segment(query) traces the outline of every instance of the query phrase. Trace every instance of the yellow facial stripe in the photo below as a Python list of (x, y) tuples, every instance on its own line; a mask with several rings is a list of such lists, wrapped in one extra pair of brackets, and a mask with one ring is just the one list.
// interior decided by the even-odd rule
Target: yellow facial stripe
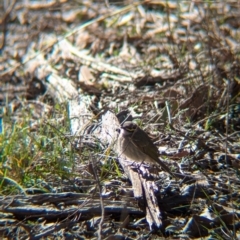
[(134, 132), (137, 128), (137, 126), (133, 126), (131, 127), (125, 127), (124, 129), (130, 132)]

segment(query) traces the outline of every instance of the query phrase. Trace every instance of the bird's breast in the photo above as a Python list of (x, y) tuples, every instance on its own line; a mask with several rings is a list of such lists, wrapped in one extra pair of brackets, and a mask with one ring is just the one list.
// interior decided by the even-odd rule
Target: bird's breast
[(130, 160), (138, 162), (148, 162), (152, 163), (153, 162), (151, 158), (143, 152), (132, 142), (131, 138), (127, 137), (124, 137), (120, 134), (118, 142), (118, 151), (120, 155), (120, 157), (123, 156), (127, 157)]

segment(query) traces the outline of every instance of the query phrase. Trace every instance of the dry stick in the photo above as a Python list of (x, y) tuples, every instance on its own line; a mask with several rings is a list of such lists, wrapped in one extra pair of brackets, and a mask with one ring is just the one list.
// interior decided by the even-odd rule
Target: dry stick
[(57, 222), (56, 224), (45, 229), (41, 232), (33, 236), (34, 235), (30, 235), (30, 240), (38, 240), (46, 236), (48, 236), (53, 233), (62, 229), (64, 229), (72, 227), (77, 221), (68, 221), (58, 224)]
[(172, 120), (170, 112), (170, 108), (169, 103), (168, 101), (165, 101), (166, 108), (168, 116), (169, 124), (171, 125), (172, 124)]
[[(98, 186), (99, 192), (99, 196), (101, 208), (101, 219), (99, 223), (98, 232), (98, 240), (101, 240), (102, 226), (104, 221), (105, 213), (104, 204), (102, 196), (102, 189), (100, 181), (96, 171), (95, 172), (94, 164), (93, 162), (91, 163), (93, 172), (96, 182)], [(45, 123), (52, 127), (61, 134), (62, 134), (61, 131), (60, 131), (54, 126), (48, 123)], [(70, 143), (72, 145), (71, 141), (65, 136), (64, 136)]]
[[(84, 54), (71, 44), (69, 41), (65, 40), (60, 43), (61, 46), (62, 44), (62, 48), (67, 49), (74, 55), (81, 59), (82, 59), (86, 62), (87, 62), (91, 63), (91, 67), (96, 69), (100, 71), (106, 70), (110, 72), (112, 72), (123, 75), (129, 77), (130, 74), (129, 71), (126, 71), (121, 69), (117, 67), (104, 62), (101, 62), (100, 60), (85, 54)], [(133, 79), (131, 78), (130, 77), (128, 81), (130, 82), (130, 79)], [(116, 78), (115, 80), (117, 80)]]
[(93, 162), (91, 163), (94, 176), (99, 189), (99, 195), (101, 210), (101, 219), (99, 223), (98, 230), (98, 240), (101, 240), (102, 227), (105, 215), (104, 203), (103, 200), (102, 193), (102, 189), (100, 181), (94, 166), (94, 163)]
[[(225, 144), (225, 160), (227, 163), (227, 159), (228, 145), (228, 141), (229, 135), (228, 137), (229, 129), (229, 106), (230, 90), (230, 80), (227, 79), (227, 105), (226, 103), (227, 107), (226, 120), (226, 136), (225, 141), (226, 139)], [(236, 233), (236, 230), (235, 224), (233, 224), (233, 234), (235, 233)], [(237, 234), (235, 234), (235, 236), (236, 238), (236, 235)]]
[(10, 69), (3, 72), (0, 76), (4, 76), (9, 73), (13, 72), (20, 66), (25, 64), (36, 57), (43, 52), (45, 52), (50, 48), (54, 46), (55, 44), (60, 42), (71, 36), (79, 31), (84, 29), (89, 26), (95, 23), (100, 22), (109, 17), (110, 17), (114, 16), (118, 14), (122, 14), (126, 12), (139, 5), (149, 2), (151, 2), (151, 0), (146, 0), (142, 2), (138, 2), (132, 3), (132, 4), (115, 11), (112, 13), (107, 14), (99, 17), (80, 26), (69, 33), (68, 33), (63, 37), (58, 40), (59, 41), (54, 42), (48, 46), (44, 47), (41, 52), (36, 52), (38, 53), (34, 54), (24, 61), (15, 65), (15, 67), (10, 68)]
[(230, 82), (229, 84), (229, 80), (227, 80), (227, 105), (226, 103), (227, 107), (226, 122), (226, 135), (225, 150), (225, 161), (227, 161), (227, 156), (228, 140), (228, 131), (229, 115), (229, 90), (230, 92), (229, 86)]

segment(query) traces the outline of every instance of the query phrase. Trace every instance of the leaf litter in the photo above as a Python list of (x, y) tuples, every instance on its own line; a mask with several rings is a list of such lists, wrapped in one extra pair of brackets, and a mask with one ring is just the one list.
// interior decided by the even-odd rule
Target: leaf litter
[[(223, 239), (239, 239), (239, 200), (240, 118), (239, 5), (233, 1), (216, 2), (194, 1), (173, 2), (165, 1), (96, 1), (66, 1), (34, 2), (14, 1), (11, 5), (0, 5), (1, 19), (0, 98), (2, 110), (1, 163), (1, 233), (2, 237), (39, 239), (48, 238), (95, 239), (120, 237), (128, 239), (147, 239), (163, 237), (171, 239), (209, 237)], [(130, 117), (152, 136), (160, 151), (161, 157), (172, 169), (194, 177), (196, 182), (171, 179), (163, 172), (156, 173), (156, 169), (138, 170), (127, 175), (127, 168), (122, 169), (116, 160), (116, 153), (103, 141), (116, 134), (107, 126), (115, 121), (112, 116), (105, 117), (109, 111), (115, 114), (124, 112), (123, 118)], [(71, 131), (73, 122), (69, 115), (79, 117), (75, 123), (82, 128), (78, 131)], [(145, 196), (141, 188), (149, 190)], [(143, 182), (139, 186), (138, 178)], [(157, 215), (152, 216), (154, 209)]]

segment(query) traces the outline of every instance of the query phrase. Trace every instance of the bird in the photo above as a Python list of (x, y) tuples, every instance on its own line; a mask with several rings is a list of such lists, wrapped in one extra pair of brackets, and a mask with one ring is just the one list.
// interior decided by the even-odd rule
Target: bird
[(127, 121), (122, 124), (120, 129), (117, 129), (118, 133), (119, 133), (117, 141), (117, 147), (119, 154), (126, 157), (131, 160), (135, 162), (141, 162), (139, 163), (145, 162), (156, 165), (160, 165), (161, 168), (165, 171), (169, 173), (170, 175), (175, 176), (171, 171), (168, 166), (159, 159), (159, 153), (157, 148), (154, 144), (151, 139), (144, 130), (143, 130), (136, 124), (130, 121)]

